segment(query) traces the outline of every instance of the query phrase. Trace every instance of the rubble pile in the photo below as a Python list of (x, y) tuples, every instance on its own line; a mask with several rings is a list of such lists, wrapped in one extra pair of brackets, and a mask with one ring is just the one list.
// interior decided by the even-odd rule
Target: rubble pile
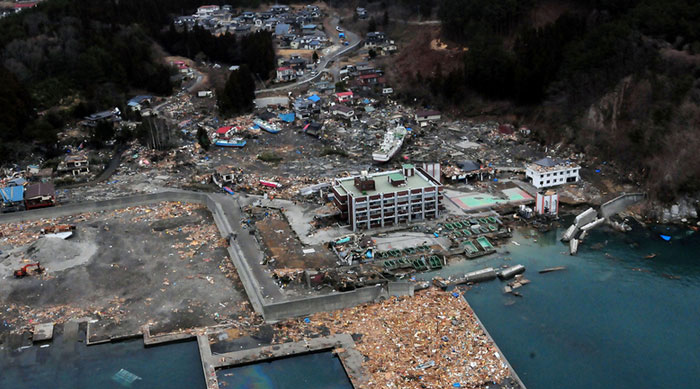
[(46, 228), (60, 224), (68, 223), (73, 224), (80, 222), (89, 220), (95, 216), (95, 213), (83, 213), (62, 218), (42, 219), (14, 223), (0, 224), (0, 245), (6, 245), (14, 247), (21, 246), (34, 242), (40, 237), (42, 228)]
[(303, 282), (303, 276), (305, 269), (297, 268), (281, 268), (273, 270), (273, 277), (285, 283), (285, 284), (290, 283), (299, 283)]
[(118, 213), (132, 213), (137, 214), (130, 220), (133, 222), (147, 222), (180, 217), (185, 216), (189, 216), (198, 210), (206, 209), (205, 205), (191, 203), (173, 202), (162, 202), (158, 204), (147, 206), (138, 206), (121, 209), (122, 210), (112, 211)]
[(467, 302), (458, 294), (453, 294), (432, 289), (427, 289), (410, 298), (391, 298), (379, 304), (364, 305), (333, 312), (315, 314), (307, 319), (287, 321), (280, 324), (275, 342), (301, 341), (310, 332), (348, 333), (353, 335), (357, 349), (365, 358), (364, 366), (370, 377), (367, 387), (398, 388), (444, 388), (448, 387), (479, 388), (493, 382), (499, 383), (511, 375), (508, 366), (494, 345), (484, 333)]
[(210, 245), (211, 249), (226, 247), (226, 240), (220, 237), (218, 228), (213, 224), (198, 225), (200, 224), (180, 227), (176, 229), (164, 231), (164, 233), (173, 233), (178, 232), (186, 235), (186, 242), (180, 242), (171, 246), (176, 249), (177, 249), (181, 259), (190, 258), (194, 257), (199, 249), (203, 246)]
[(61, 324), (74, 318), (85, 317), (91, 317), (100, 318), (102, 317), (113, 318), (117, 323), (124, 314), (119, 305), (119, 299), (115, 297), (107, 307), (95, 307), (81, 308), (66, 304), (38, 308), (27, 305), (22, 305), (8, 304), (4, 311), (2, 322), (2, 326), (8, 329), (13, 333), (21, 333), (31, 330), (35, 324), (42, 323), (48, 323)]

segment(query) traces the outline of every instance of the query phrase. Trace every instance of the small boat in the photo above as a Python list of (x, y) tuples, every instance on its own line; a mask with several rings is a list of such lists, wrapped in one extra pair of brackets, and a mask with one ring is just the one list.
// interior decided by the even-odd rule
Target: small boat
[(282, 185), (276, 182), (264, 180), (260, 180), (259, 183), (263, 186), (269, 187), (272, 188), (277, 189), (282, 187)]
[(252, 122), (256, 125), (266, 131), (273, 134), (279, 133), (282, 130), (278, 125), (264, 121), (260, 119), (256, 119)]
[(657, 255), (656, 253), (652, 253), (650, 254), (645, 256), (644, 258), (647, 259), (651, 259), (656, 257)]
[(556, 266), (558, 267), (547, 268), (539, 271), (540, 274), (542, 274), (557, 271), (565, 270), (567, 268), (564, 266)]
[(226, 139), (217, 139), (214, 144), (217, 146), (224, 147), (243, 147), (246, 145), (247, 141), (242, 138), (238, 137), (234, 137), (236, 138)]
[(426, 262), (423, 258), (420, 258), (413, 261), (413, 268), (419, 271), (424, 271), (428, 270), (428, 266)]

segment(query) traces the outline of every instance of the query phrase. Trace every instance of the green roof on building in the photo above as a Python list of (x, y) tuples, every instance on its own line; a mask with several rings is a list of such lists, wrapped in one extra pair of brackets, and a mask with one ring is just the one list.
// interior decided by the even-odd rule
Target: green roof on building
[[(376, 174), (370, 176), (375, 182), (375, 190), (371, 190), (367, 191), (363, 194), (354, 184), (354, 177), (347, 177), (338, 180), (339, 185), (335, 186), (337, 191), (341, 194), (349, 193), (354, 196), (371, 195), (382, 193), (392, 193), (400, 191), (436, 186), (431, 182), (417, 173), (412, 176), (408, 177), (403, 176), (400, 171), (395, 170)], [(399, 187), (393, 186), (389, 180), (405, 180), (405, 184)]]

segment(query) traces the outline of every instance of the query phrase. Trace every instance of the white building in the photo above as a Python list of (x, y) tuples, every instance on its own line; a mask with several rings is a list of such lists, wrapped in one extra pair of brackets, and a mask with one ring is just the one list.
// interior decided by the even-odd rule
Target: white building
[(214, 13), (220, 10), (220, 6), (216, 5), (202, 5), (204, 6), (200, 6), (197, 10), (197, 16), (201, 17), (210, 16)]
[(570, 162), (555, 160), (550, 157), (546, 157), (533, 163), (526, 168), (526, 176), (531, 183), (537, 188), (543, 188), (556, 186), (568, 183), (578, 182), (580, 178), (579, 174), (580, 166)]
[(422, 221), (433, 218), (438, 218), (442, 209), (443, 186), (424, 170), (405, 163), (402, 169), (371, 174), (364, 172), (357, 176), (336, 179), (331, 189), (334, 204), (341, 213), (341, 217), (349, 223), (353, 230), (382, 227), (415, 221)]

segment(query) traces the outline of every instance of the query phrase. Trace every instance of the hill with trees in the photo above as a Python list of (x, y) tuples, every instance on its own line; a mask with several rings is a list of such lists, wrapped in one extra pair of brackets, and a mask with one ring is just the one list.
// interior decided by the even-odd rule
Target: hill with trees
[[(0, 162), (13, 160), (34, 150), (47, 154), (55, 153), (56, 134), (68, 120), (81, 118), (96, 111), (117, 106), (122, 107), (134, 91), (165, 95), (172, 93), (174, 70), (163, 59), (159, 45), (178, 54), (203, 53), (209, 60), (235, 64), (246, 64), (262, 79), (268, 78), (274, 67), (274, 55), (270, 33), (253, 34), (240, 40), (231, 36), (215, 37), (203, 30), (177, 32), (167, 28), (174, 16), (195, 11), (202, 1), (184, 0), (52, 0), (42, 2), (37, 7), (0, 19), (0, 102), (3, 108), (0, 114)], [(239, 6), (258, 5), (257, 1), (224, 2)]]
[[(700, 143), (700, 3), (692, 0), (572, 0), (568, 1), (536, 0), (442, 0), (437, 13), (442, 22), (443, 38), (467, 48), (456, 69), (446, 72), (435, 69), (425, 82), (413, 82), (407, 98), (421, 97), (443, 106), (451, 106), (467, 115), (478, 114), (494, 102), (510, 102), (503, 114), (518, 114), (523, 123), (537, 122), (533, 129), (541, 141), (551, 144), (566, 142), (599, 159), (616, 162), (631, 174), (627, 177), (630, 181), (644, 183), (658, 199), (671, 199), (683, 193), (700, 191), (700, 155), (693, 151)], [(532, 15), (546, 7), (565, 10), (552, 20), (542, 25), (535, 25)], [(416, 74), (423, 80), (426, 75)]]

